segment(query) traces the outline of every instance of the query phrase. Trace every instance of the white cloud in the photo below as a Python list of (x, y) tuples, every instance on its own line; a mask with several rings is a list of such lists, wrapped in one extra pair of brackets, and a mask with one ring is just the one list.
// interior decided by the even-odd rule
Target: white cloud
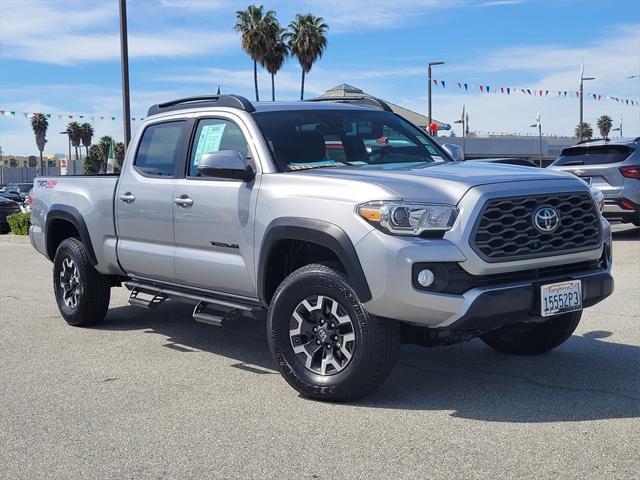
[[(15, 2), (3, 2), (0, 18), (0, 40), (2, 44), (1, 54), (3, 58), (10, 58), (62, 65), (93, 61), (118, 60), (120, 53), (119, 35), (117, 29), (117, 9), (114, 2), (79, 3), (75, 2), (56, 3), (34, 2)], [(145, 57), (169, 57), (198, 55), (208, 53), (222, 53), (237, 45), (237, 37), (232, 31), (198, 30), (174, 28), (155, 32), (131, 32), (129, 36), (129, 53), (132, 58)]]
[(525, 3), (525, 0), (494, 0), (490, 1), (484, 2), (478, 5), (480, 7), (489, 7), (502, 6), (515, 5)]

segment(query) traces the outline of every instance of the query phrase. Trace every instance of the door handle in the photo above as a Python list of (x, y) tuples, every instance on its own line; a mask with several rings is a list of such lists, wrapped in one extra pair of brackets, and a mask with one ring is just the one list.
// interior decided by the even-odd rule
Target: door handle
[(126, 192), (126, 193), (120, 195), (120, 200), (126, 203), (132, 203), (134, 202), (136, 197), (130, 192)]
[(195, 201), (191, 198), (187, 196), (189, 195), (184, 194), (179, 197), (174, 198), (174, 203), (179, 206), (185, 208), (191, 207)]

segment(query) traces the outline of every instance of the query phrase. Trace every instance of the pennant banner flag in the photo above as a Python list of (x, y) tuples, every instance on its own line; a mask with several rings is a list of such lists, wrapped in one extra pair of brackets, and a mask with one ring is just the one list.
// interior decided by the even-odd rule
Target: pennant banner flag
[[(498, 87), (494, 87), (490, 85), (478, 84), (479, 91), (483, 93), (506, 94), (506, 95), (517, 94), (522, 94), (537, 97), (548, 97), (551, 92), (554, 96), (556, 92), (558, 98), (580, 98), (580, 91), (566, 91), (556, 90), (506, 87), (502, 86)], [(597, 93), (589, 93), (584, 96), (591, 97), (594, 101), (611, 100), (625, 105), (636, 106), (640, 106), (640, 101), (629, 99), (624, 99)], [(431, 79), (435, 87), (447, 88), (447, 83), (457, 85), (459, 90), (470, 91), (474, 91), (475, 85), (460, 81), (453, 82), (448, 80), (436, 79)]]

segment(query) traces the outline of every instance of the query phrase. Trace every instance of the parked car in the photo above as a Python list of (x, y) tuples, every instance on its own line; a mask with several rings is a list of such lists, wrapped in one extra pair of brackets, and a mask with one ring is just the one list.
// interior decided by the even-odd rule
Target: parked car
[(604, 195), (604, 216), (610, 220), (640, 225), (640, 137), (631, 139), (598, 140), (583, 142), (575, 146), (564, 148), (559, 156), (548, 169), (569, 172), (579, 177), (591, 186), (600, 190)]
[(33, 187), (33, 183), (11, 183), (6, 185), (4, 192), (0, 193), (0, 195), (11, 200), (16, 201), (21, 203), (26, 201), (30, 191)]
[(7, 217), (12, 214), (17, 213), (22, 211), (20, 203), (14, 201), (4, 197), (0, 196), (0, 233), (3, 234), (8, 233), (10, 229), (8, 224)]
[(131, 290), (130, 304), (153, 309), (169, 298), (194, 303), (193, 319), (215, 325), (231, 322), (243, 311), (266, 320), (269, 346), (278, 369), (290, 385), (304, 395), (321, 400), (343, 400), (364, 395), (382, 383), (393, 368), (401, 341), (430, 346), (452, 344), (478, 337), (501, 353), (529, 355), (550, 351), (568, 339), (580, 321), (582, 309), (596, 304), (612, 293), (610, 228), (584, 182), (560, 172), (507, 165), (455, 161), (423, 131), (393, 113), (383, 101), (346, 100), (253, 103), (240, 96), (226, 95), (178, 100), (153, 106), (127, 149), (121, 176), (36, 178), (29, 235), (35, 248), (53, 262), (54, 293), (61, 315), (72, 326), (86, 326), (102, 321), (108, 309), (111, 287), (123, 284)]

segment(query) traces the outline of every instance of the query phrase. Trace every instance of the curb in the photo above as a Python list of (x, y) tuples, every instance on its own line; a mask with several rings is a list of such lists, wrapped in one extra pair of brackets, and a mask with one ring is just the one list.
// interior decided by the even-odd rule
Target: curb
[(7, 234), (0, 235), (0, 243), (26, 244), (30, 246), (30, 240), (29, 235), (17, 235), (11, 233)]

